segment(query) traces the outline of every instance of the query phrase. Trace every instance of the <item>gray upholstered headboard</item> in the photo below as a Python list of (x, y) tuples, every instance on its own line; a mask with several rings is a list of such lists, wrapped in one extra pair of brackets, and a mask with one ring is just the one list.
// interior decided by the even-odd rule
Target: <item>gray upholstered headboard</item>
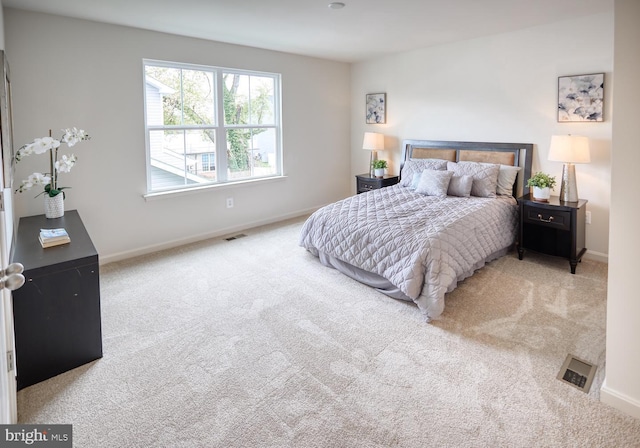
[(519, 191), (518, 185), (522, 187), (522, 194), (529, 194), (529, 188), (525, 183), (531, 176), (533, 144), (509, 143), (467, 142), (419, 140), (404, 140), (402, 148), (401, 171), (405, 161), (414, 158), (431, 158), (448, 160), (453, 162), (464, 161), (471, 161), (500, 164), (515, 166), (519, 166), (523, 169), (518, 174), (518, 179), (514, 185), (514, 197), (518, 197)]

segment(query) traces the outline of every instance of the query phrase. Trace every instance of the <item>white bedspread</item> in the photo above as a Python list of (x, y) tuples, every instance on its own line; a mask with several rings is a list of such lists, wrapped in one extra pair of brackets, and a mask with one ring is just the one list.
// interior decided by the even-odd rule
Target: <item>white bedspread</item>
[(383, 277), (419, 306), (429, 320), (438, 317), (444, 309), (444, 295), (455, 288), (458, 282), (471, 275), (486, 263), (504, 254), (514, 244), (517, 228), (517, 202), (511, 197), (486, 198), (432, 197), (415, 193), (406, 187), (395, 185), (347, 198), (319, 209), (305, 222), (300, 235), (300, 245), (316, 256), (323, 253), (366, 271)]

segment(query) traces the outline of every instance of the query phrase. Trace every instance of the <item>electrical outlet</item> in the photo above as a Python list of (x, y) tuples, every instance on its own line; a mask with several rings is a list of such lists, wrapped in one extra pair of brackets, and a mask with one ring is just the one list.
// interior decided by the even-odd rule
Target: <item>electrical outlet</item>
[(586, 219), (585, 217), (586, 224), (591, 224), (591, 213), (590, 211), (586, 211)]
[(233, 208), (234, 206), (234, 199), (230, 197), (226, 199), (226, 207), (229, 208)]

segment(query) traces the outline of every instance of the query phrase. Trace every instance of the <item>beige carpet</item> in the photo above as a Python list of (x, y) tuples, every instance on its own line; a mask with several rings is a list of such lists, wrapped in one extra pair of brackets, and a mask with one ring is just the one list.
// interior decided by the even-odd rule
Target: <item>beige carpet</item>
[[(520, 262), (514, 252), (484, 267), (449, 295), (442, 319), (427, 325), (416, 306), (388, 298), (324, 266), (296, 244), (302, 219), (247, 231), (247, 236), (230, 242), (217, 239), (102, 267), (101, 272), (104, 358), (18, 392), (20, 423), (73, 423), (75, 447), (634, 447), (640, 447), (640, 423), (599, 402), (598, 395), (604, 372), (606, 265), (586, 259), (571, 276), (568, 262), (529, 254)], [(596, 382), (588, 395), (555, 379), (568, 352), (599, 365)]]

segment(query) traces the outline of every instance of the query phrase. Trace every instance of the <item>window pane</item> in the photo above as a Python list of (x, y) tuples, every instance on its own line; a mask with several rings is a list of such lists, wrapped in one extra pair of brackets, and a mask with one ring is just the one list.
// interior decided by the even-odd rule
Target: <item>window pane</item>
[(275, 82), (274, 78), (268, 77), (244, 75), (233, 73), (224, 73), (225, 111), (225, 125), (244, 124), (275, 124), (274, 102)]
[(214, 115), (214, 74), (210, 72), (191, 70), (182, 70), (183, 91), (184, 97), (183, 103), (184, 119), (184, 125), (210, 125), (215, 124)]
[(215, 125), (214, 102), (214, 72), (170, 68), (153, 66), (146, 66), (146, 83), (147, 121), (149, 125)]
[(224, 81), (224, 99), (225, 125), (242, 124), (247, 124), (249, 117), (249, 76), (235, 73), (226, 73), (223, 75)]
[(276, 133), (274, 128), (262, 128), (254, 129), (243, 128), (239, 129), (227, 129), (227, 142), (229, 158), (228, 169), (228, 176), (229, 180), (241, 179), (251, 177), (261, 177), (277, 174), (276, 141)]
[(180, 125), (182, 120), (180, 85), (181, 69), (151, 66), (146, 66), (146, 93), (147, 121), (148, 125)]
[(251, 117), (250, 124), (254, 125), (259, 124), (264, 124), (271, 125), (275, 124), (274, 103), (274, 79), (269, 77), (250, 76), (250, 97), (251, 101), (250, 106)]
[(275, 128), (259, 129), (254, 129), (252, 141), (252, 176), (263, 176), (274, 175), (278, 172), (277, 167), (278, 162), (276, 156), (277, 152), (276, 145), (276, 132)]
[(154, 130), (149, 132), (151, 176), (151, 190), (157, 190), (210, 182), (216, 178), (215, 164), (214, 171), (202, 172), (200, 153), (215, 153), (215, 146), (207, 132), (200, 130)]
[(187, 130), (185, 133), (185, 139), (186, 156), (196, 161), (195, 165), (188, 169), (189, 179), (199, 183), (211, 182), (216, 180), (215, 157), (215, 130), (211, 129), (205, 130)]

